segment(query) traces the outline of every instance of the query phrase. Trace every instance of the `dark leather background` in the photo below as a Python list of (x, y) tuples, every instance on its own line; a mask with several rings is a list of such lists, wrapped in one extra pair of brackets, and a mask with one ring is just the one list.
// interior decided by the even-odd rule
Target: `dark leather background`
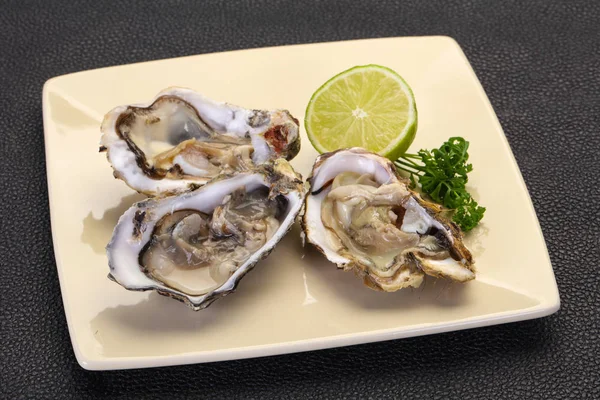
[[(0, 1), (0, 299), (0, 398), (143, 398), (196, 397), (219, 398), (356, 398), (508, 399), (600, 398), (600, 3), (596, 1), (340, 1), (336, 2), (298, 1), (143, 1), (60, 1)], [(41, 98), (42, 84), (53, 76), (97, 67), (233, 49), (360, 38), (436, 34), (453, 36), (465, 51), (492, 102), (508, 138), (529, 189), (545, 235), (562, 299), (561, 311), (545, 319), (446, 334), (300, 354), (191, 366), (111, 372), (88, 372), (78, 366), (70, 345), (52, 248), (46, 186)]]

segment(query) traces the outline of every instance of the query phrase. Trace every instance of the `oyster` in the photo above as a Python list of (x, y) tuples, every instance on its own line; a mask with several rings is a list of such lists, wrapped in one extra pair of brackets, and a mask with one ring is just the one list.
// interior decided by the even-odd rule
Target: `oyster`
[(353, 148), (324, 154), (318, 157), (309, 178), (310, 191), (306, 198), (303, 227), (307, 240), (318, 248), (329, 260), (345, 270), (353, 270), (371, 289), (393, 291), (407, 287), (419, 287), (425, 274), (464, 282), (475, 278), (472, 256), (463, 243), (461, 233), (457, 226), (440, 215), (440, 207), (424, 200), (408, 188), (407, 181), (400, 177), (392, 163), (382, 157), (359, 148)]
[(119, 220), (107, 249), (110, 271), (109, 278), (131, 290), (155, 290), (159, 293), (182, 301), (195, 310), (203, 309), (217, 299), (234, 291), (241, 278), (261, 259), (267, 256), (291, 227), (302, 206), (304, 195), (302, 179), (284, 159), (278, 159), (271, 163), (264, 164), (251, 171), (222, 176), (195, 190), (168, 197), (150, 198), (133, 205)]
[(255, 166), (280, 157), (290, 160), (300, 151), (300, 140), (297, 120), (286, 110), (263, 111), (247, 109), (211, 100), (192, 90), (174, 87), (162, 91), (148, 105), (133, 105), (116, 107), (105, 116), (101, 126), (102, 136), (100, 150), (107, 151), (107, 157), (113, 168), (115, 177), (123, 180), (134, 190), (149, 195), (170, 194), (183, 191), (204, 184), (221, 173), (249, 170)]

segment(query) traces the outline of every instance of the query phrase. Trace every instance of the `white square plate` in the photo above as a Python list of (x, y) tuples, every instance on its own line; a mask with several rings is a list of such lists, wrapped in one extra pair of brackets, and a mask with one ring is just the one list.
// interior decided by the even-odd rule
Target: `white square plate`
[[(530, 198), (508, 144), (484, 91), (456, 41), (446, 37), (380, 39), (269, 48), (203, 55), (92, 70), (49, 79), (44, 88), (43, 105), (49, 197), (54, 247), (66, 316), (76, 357), (82, 367), (95, 370), (148, 367), (244, 358), (311, 350), (407, 337), (535, 318), (553, 313), (559, 308), (559, 295), (545, 244)], [(104, 114), (114, 106), (147, 101), (166, 86), (187, 86), (215, 99), (258, 109), (286, 108), (301, 120), (312, 93), (333, 75), (352, 66), (372, 63), (384, 65), (398, 71), (414, 89), (419, 113), (419, 130), (412, 149), (437, 147), (450, 136), (462, 136), (471, 142), (470, 153), (474, 167), (469, 185), (477, 200), (488, 208), (483, 223), (465, 238), (474, 255), (478, 272), (477, 280), (463, 285), (428, 279), (420, 289), (386, 293), (371, 291), (350, 273), (340, 271), (309, 246), (303, 247), (296, 226), (269, 257), (242, 281), (236, 293), (220, 300), (207, 309), (196, 313), (177, 302), (151, 292), (130, 292), (107, 279), (108, 267), (104, 248), (120, 215), (134, 202), (143, 198), (114, 177), (104, 154), (98, 153), (99, 127)], [(302, 151), (291, 164), (306, 177), (317, 154), (302, 131)]]

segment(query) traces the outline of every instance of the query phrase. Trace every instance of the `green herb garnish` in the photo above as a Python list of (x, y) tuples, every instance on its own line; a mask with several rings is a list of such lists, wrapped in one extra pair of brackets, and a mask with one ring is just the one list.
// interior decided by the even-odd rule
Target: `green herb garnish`
[(478, 204), (467, 191), (465, 186), (468, 181), (468, 173), (473, 170), (472, 164), (467, 163), (469, 157), (468, 152), (469, 142), (461, 137), (452, 137), (438, 149), (428, 150), (421, 149), (417, 154), (406, 153), (394, 162), (398, 169), (406, 171), (410, 174), (411, 185), (414, 189), (417, 185), (417, 178), (422, 191), (434, 201), (442, 205), (453, 212), (452, 220), (466, 233), (475, 227), (483, 217), (486, 209)]

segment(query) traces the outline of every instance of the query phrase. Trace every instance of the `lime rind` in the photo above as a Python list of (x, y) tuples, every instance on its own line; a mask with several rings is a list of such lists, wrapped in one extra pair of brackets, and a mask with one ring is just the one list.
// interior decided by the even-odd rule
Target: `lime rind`
[(356, 66), (342, 72), (332, 77), (317, 89), (311, 97), (306, 110), (304, 122), (308, 138), (311, 143), (316, 150), (321, 153), (331, 151), (337, 149), (329, 149), (325, 147), (320, 143), (311, 126), (310, 118), (313, 114), (313, 109), (316, 99), (330, 88), (337, 81), (353, 74), (375, 70), (387, 75), (397, 82), (404, 93), (408, 101), (406, 123), (401, 131), (397, 133), (397, 138), (389, 143), (386, 147), (378, 151), (379, 154), (390, 159), (396, 159), (405, 152), (413, 141), (416, 134), (418, 122), (418, 114), (413, 91), (403, 78), (396, 72), (390, 68), (374, 64), (368, 64), (370, 65)]

